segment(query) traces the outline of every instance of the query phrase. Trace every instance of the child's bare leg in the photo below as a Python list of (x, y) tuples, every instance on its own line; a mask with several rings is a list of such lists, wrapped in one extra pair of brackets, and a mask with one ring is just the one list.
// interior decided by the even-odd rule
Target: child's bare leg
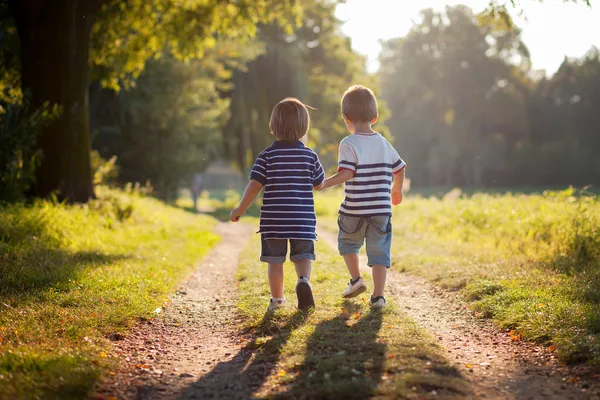
[(310, 280), (311, 270), (311, 260), (307, 259), (303, 259), (294, 262), (295, 267), (298, 278), (303, 277), (309, 280)]
[(268, 275), (271, 294), (271, 298), (284, 298), (284, 293), (283, 286), (284, 276), (283, 263), (277, 263), (279, 264), (272, 263), (268, 263)]
[(360, 272), (359, 255), (357, 254), (347, 254), (343, 256), (348, 270), (350, 274), (352, 279), (354, 280), (361, 276)]
[(385, 285), (387, 273), (387, 268), (382, 265), (373, 265), (372, 268), (373, 281), (374, 285), (374, 290), (373, 295), (374, 297), (383, 296), (384, 294)]

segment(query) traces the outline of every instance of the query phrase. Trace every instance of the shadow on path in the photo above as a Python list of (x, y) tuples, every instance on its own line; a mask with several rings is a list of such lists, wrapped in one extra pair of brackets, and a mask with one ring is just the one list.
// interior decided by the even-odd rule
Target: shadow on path
[(341, 314), (332, 319), (320, 323), (308, 340), (304, 363), (295, 368), (296, 378), (284, 387), (285, 391), (273, 395), (279, 399), (365, 399), (374, 396), (384, 371), (384, 366), (386, 345), (376, 341), (382, 324), (382, 312), (375, 310), (369, 311), (357, 320), (354, 315), (361, 307), (346, 300), (343, 307), (350, 312)]
[[(238, 352), (232, 359), (220, 363), (208, 373), (186, 389), (179, 398), (184, 399), (251, 399), (253, 395), (273, 372), (276, 367), (281, 348), (286, 344), (293, 330), (304, 324), (309, 314), (298, 311), (281, 327), (273, 320), (271, 312), (266, 312), (260, 324), (256, 329), (258, 336)], [(259, 343), (257, 339), (272, 336), (264, 343)]]

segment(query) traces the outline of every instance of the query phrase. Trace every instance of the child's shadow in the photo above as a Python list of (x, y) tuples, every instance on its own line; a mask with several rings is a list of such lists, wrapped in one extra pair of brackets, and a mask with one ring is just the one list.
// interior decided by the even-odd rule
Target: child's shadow
[(324, 321), (318, 325), (308, 341), (303, 365), (295, 367), (297, 376), (289, 385), (286, 391), (275, 395), (274, 398), (305, 399), (365, 399), (373, 396), (383, 374), (386, 345), (377, 342), (378, 333), (382, 325), (382, 313), (378, 310), (365, 311), (361, 316), (360, 306), (347, 301), (343, 305), (345, 310), (333, 319)]
[[(304, 324), (308, 316), (308, 313), (298, 311), (281, 327), (274, 321), (272, 312), (267, 312), (256, 329), (257, 337), (240, 350), (231, 360), (217, 364), (212, 370), (186, 389), (181, 395), (179, 399), (250, 399), (269, 376), (273, 373), (280, 355), (280, 350), (287, 342), (293, 330)], [(256, 339), (265, 336), (273, 336), (264, 343), (258, 343)]]

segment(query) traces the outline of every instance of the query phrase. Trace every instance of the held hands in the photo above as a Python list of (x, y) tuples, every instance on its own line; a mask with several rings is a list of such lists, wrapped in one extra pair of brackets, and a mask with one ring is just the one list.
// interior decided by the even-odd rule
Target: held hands
[(321, 184), (314, 186), (313, 185), (313, 190), (316, 191), (320, 191), (326, 188), (326, 180), (324, 180)]
[(230, 215), (229, 217), (231, 222), (238, 222), (243, 214), (244, 212), (238, 207), (231, 211)]
[(398, 205), (402, 202), (403, 198), (402, 189), (393, 187), (392, 190), (392, 203), (394, 206)]

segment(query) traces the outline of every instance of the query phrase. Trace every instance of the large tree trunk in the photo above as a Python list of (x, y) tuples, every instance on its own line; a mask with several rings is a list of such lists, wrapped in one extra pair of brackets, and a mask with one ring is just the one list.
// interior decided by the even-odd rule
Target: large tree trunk
[(100, 4), (100, 0), (13, 0), (16, 21), (21, 43), (22, 77), (22, 88), (31, 93), (33, 106), (38, 107), (47, 102), (61, 106), (60, 117), (42, 130), (38, 139), (38, 146), (42, 151), (42, 160), (36, 174), (36, 182), (31, 194), (41, 198), (57, 192), (59, 197), (74, 202), (85, 202), (94, 196), (90, 158), (90, 135), (88, 98), (90, 33), (94, 17)]

